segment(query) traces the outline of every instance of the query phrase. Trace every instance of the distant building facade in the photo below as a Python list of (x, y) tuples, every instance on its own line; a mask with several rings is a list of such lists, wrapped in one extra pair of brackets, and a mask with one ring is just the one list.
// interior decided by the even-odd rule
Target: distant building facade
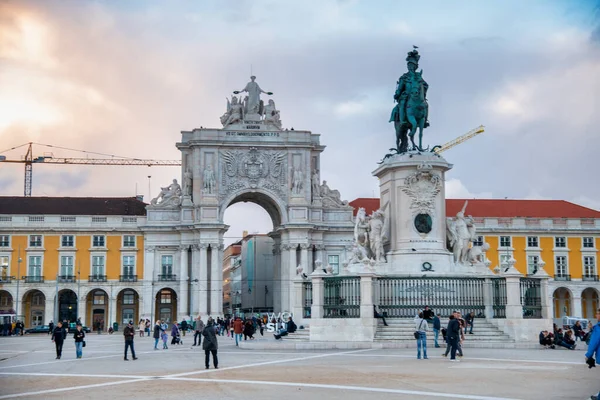
[(233, 315), (240, 312), (241, 304), (241, 290), (242, 286), (241, 273), (241, 242), (237, 242), (230, 245), (224, 250), (223, 263), (223, 315)]

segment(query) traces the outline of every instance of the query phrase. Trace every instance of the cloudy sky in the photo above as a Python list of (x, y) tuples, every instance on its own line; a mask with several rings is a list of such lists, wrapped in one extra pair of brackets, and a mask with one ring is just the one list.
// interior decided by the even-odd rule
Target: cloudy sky
[[(600, 210), (599, 158), (600, 138), (600, 0), (526, 1), (326, 1), (233, 0), (225, 1), (20, 1), (0, 0), (0, 154), (19, 159), (25, 150), (4, 151), (30, 141), (64, 147), (139, 158), (177, 159), (180, 131), (201, 127), (218, 127), (227, 94), (246, 85), (251, 67), (263, 89), (273, 91), (285, 127), (310, 130), (321, 135), (321, 142), (328, 146), (322, 157), (322, 177), (346, 199), (378, 196), (377, 181), (371, 175), (378, 161), (394, 143), (393, 127), (388, 122), (395, 82), (406, 69), (404, 59), (414, 43), (420, 47), (422, 74), (429, 84), (430, 126), (426, 131), (425, 144), (442, 144), (483, 123), (487, 132), (444, 154), (455, 167), (447, 176), (448, 197), (489, 198), (561, 198)], [(136, 191), (148, 198), (148, 174), (152, 192), (181, 174), (176, 168), (35, 166), (33, 194), (52, 196), (132, 196)], [(256, 210), (249, 219), (247, 204), (230, 207), (225, 221), (232, 225), (230, 236), (239, 235), (240, 230), (263, 231), (272, 225), (265, 212)], [(0, 194), (23, 195), (23, 165), (0, 163)], [(55, 156), (76, 157), (82, 154), (37, 146), (34, 156), (51, 150)]]

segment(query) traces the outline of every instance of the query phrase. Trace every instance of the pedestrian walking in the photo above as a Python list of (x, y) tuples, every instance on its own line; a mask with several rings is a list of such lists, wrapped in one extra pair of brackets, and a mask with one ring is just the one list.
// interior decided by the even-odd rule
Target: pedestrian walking
[(465, 320), (464, 334), (467, 334), (467, 328), (470, 326), (469, 334), (473, 334), (473, 328), (475, 315), (474, 312), (471, 312), (467, 314), (464, 320)]
[[(590, 340), (587, 351), (585, 355), (586, 361), (590, 369), (596, 366), (594, 355), (595, 354), (597, 360), (600, 355), (600, 307), (596, 312), (596, 318), (598, 322), (592, 329), (591, 332), (592, 332)], [(600, 399), (600, 391), (596, 395), (592, 395), (591, 398), (592, 400), (596, 400)]]
[(206, 329), (203, 330), (202, 334), (204, 337), (203, 349), (205, 352), (205, 365), (206, 369), (209, 369), (210, 359), (210, 354), (212, 354), (214, 368), (218, 370), (218, 360), (217, 355), (218, 345), (217, 338), (215, 333), (214, 324), (214, 320), (211, 318), (208, 319)]
[(202, 320), (200, 315), (197, 316), (196, 322), (194, 338), (194, 342), (193, 346), (200, 346), (202, 341), (202, 333), (205, 327), (204, 323)]
[(128, 349), (130, 347), (133, 360), (137, 360), (137, 357), (135, 355), (134, 345), (135, 329), (133, 325), (133, 321), (131, 319), (128, 324), (124, 329), (125, 348), (124, 349), (124, 360), (126, 361), (130, 360), (127, 357), (128, 353)]
[(174, 323), (171, 330), (171, 335), (172, 339), (171, 341), (171, 345), (179, 344), (181, 343), (180, 336), (180, 331), (176, 323)]
[(461, 333), (461, 329), (460, 324), (457, 317), (457, 313), (454, 312), (448, 324), (447, 331), (446, 336), (447, 334), (447, 339), (451, 349), (451, 356), (450, 361), (458, 362), (459, 360), (456, 359), (456, 354), (458, 347)]
[(441, 323), (440, 319), (441, 315), (439, 313), (434, 317), (433, 321), (433, 325), (434, 343), (435, 348), (439, 348), (440, 346), (438, 342), (439, 335), (441, 327)]
[(144, 320), (142, 319), (141, 318), (138, 324), (139, 335), (140, 337), (144, 337), (145, 327), (146, 325)]
[(51, 339), (55, 344), (56, 350), (56, 359), (60, 359), (62, 354), (62, 347), (63, 349), (64, 340), (66, 337), (66, 331), (63, 327), (63, 323), (59, 321), (53, 331)]
[(153, 338), (155, 339), (154, 350), (159, 350), (157, 346), (158, 346), (158, 343), (161, 337), (161, 331), (160, 322), (161, 321), (157, 320), (153, 330)]
[(244, 330), (244, 325), (240, 317), (237, 317), (235, 321), (234, 322), (234, 331), (236, 346), (238, 346), (243, 334)]
[(417, 358), (421, 360), (421, 349), (423, 349), (423, 359), (428, 359), (427, 354), (426, 332), (428, 329), (428, 325), (427, 321), (423, 317), (423, 311), (415, 318), (415, 325), (416, 329), (415, 333), (415, 337), (417, 340)]
[(49, 329), (48, 334), (51, 335), (53, 333), (55, 325), (54, 327), (54, 324), (52, 320), (49, 323)]
[(184, 317), (181, 323), (181, 332), (184, 337), (188, 328), (188, 324)]
[(82, 350), (85, 345), (85, 333), (82, 328), (82, 324), (77, 324), (76, 326), (76, 330), (74, 333), (75, 346), (76, 350), (76, 355), (77, 359), (83, 358), (82, 357)]

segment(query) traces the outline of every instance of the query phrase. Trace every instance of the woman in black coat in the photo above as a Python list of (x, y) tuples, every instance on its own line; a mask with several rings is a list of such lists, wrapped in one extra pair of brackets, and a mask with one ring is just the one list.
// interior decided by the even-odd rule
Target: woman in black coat
[(155, 344), (154, 348), (155, 350), (159, 350), (157, 346), (161, 336), (161, 333), (160, 320), (157, 320), (153, 330), (153, 337), (155, 340)]
[(214, 369), (218, 369), (218, 362), (217, 353), (218, 345), (214, 327), (214, 320), (211, 318), (209, 318), (206, 328), (202, 332), (203, 337), (204, 335), (203, 349), (205, 352), (205, 365), (206, 369), (209, 369), (210, 355), (212, 353)]
[(55, 343), (57, 356), (56, 359), (60, 359), (62, 354), (62, 351), (64, 340), (66, 337), (67, 333), (65, 329), (63, 327), (62, 322), (59, 321), (53, 331), (51, 340)]

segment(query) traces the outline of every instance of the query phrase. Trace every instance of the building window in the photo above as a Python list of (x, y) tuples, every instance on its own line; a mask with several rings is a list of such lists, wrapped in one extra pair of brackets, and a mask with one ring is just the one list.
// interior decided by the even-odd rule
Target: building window
[(564, 237), (555, 237), (555, 247), (558, 248), (566, 248), (566, 238)]
[(2, 280), (7, 280), (8, 274), (9, 261), (9, 257), (7, 256), (0, 256), (0, 276)]
[(96, 291), (93, 295), (93, 304), (96, 305), (104, 305), (105, 303), (105, 296), (104, 292), (100, 291)]
[(162, 275), (167, 276), (171, 276), (173, 272), (173, 256), (171, 255), (163, 255), (161, 258), (161, 267)]
[(473, 246), (483, 246), (484, 241), (484, 237), (482, 236), (477, 236), (473, 242)]
[(535, 248), (539, 247), (538, 238), (537, 236), (528, 236), (527, 239), (527, 247), (531, 247)]
[(135, 260), (134, 256), (123, 256), (123, 275), (127, 277), (131, 277), (136, 274), (134, 273), (135, 269)]
[(133, 291), (129, 290), (128, 290), (123, 293), (123, 304), (127, 304), (129, 305), (134, 304), (135, 300), (135, 294)]
[(594, 238), (592, 237), (583, 237), (583, 248), (594, 248)]
[(563, 277), (567, 275), (567, 260), (566, 256), (556, 256), (555, 260), (556, 272), (556, 276), (561, 277)]
[(0, 247), (9, 247), (10, 243), (10, 236), (6, 235), (0, 235)]
[(339, 272), (339, 256), (337, 255), (329, 255), (328, 258), (328, 265), (332, 267), (333, 269), (333, 274), (338, 274)]
[(104, 276), (105, 274), (105, 257), (103, 256), (92, 256), (92, 275), (95, 276)]
[(135, 236), (131, 235), (127, 235), (123, 236), (123, 247), (135, 247)]
[(587, 277), (591, 277), (596, 275), (596, 263), (595, 256), (585, 256), (583, 257), (584, 265), (584, 276)]
[(172, 301), (171, 292), (170, 290), (161, 290), (160, 295), (160, 303), (163, 304), (171, 304)]
[(134, 319), (134, 310), (129, 308), (125, 308), (127, 309), (123, 309), (122, 314), (122, 321), (123, 325), (127, 324), (129, 321)]
[(42, 256), (29, 256), (29, 260), (28, 273), (29, 276), (41, 277), (42, 260)]
[(29, 247), (42, 247), (42, 236), (40, 235), (30, 235), (29, 240)]
[(503, 266), (508, 266), (508, 263), (511, 258), (511, 255), (509, 254), (500, 254), (500, 265)]
[(43, 295), (38, 293), (39, 294), (35, 294), (32, 298), (32, 305), (35, 306), (43, 306), (44, 304), (44, 299)]
[(61, 246), (64, 247), (74, 247), (74, 236), (72, 235), (62, 235), (61, 240)]
[(527, 272), (529, 276), (530, 275), (534, 274), (538, 271), (539, 257), (540, 256), (528, 256), (528, 268)]
[(4, 296), (0, 295), (0, 306), (7, 307), (9, 307), (10, 306), (9, 301), (9, 296), (5, 294)]
[(94, 235), (93, 238), (93, 247), (105, 247), (105, 236), (103, 235)]
[(509, 236), (500, 236), (500, 246), (503, 247), (511, 247), (511, 237)]
[(74, 257), (72, 256), (61, 256), (61, 262), (60, 275), (63, 276), (73, 276)]

